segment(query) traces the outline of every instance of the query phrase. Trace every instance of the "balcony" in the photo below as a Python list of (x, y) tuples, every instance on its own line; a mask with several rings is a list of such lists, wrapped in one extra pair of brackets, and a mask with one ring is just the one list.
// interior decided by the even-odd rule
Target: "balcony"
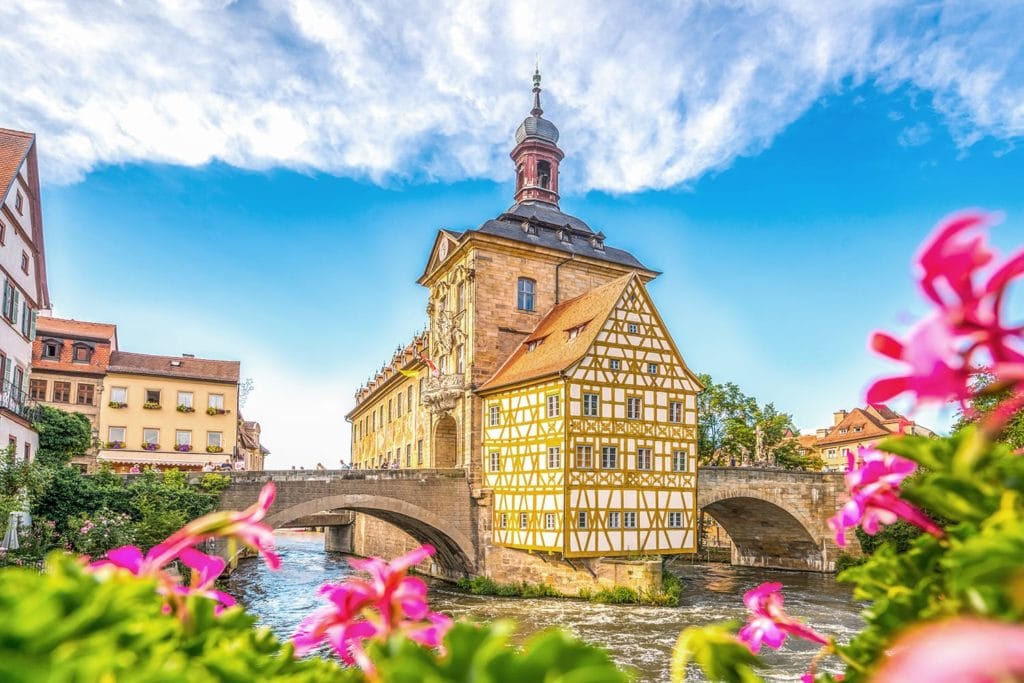
[(433, 413), (443, 413), (451, 411), (454, 407), (457, 400), (463, 396), (465, 391), (464, 377), (460, 374), (445, 374), (438, 377), (430, 377), (426, 379), (420, 401)]
[(39, 408), (37, 403), (29, 399), (27, 394), (15, 385), (9, 382), (2, 382), (0, 385), (0, 409), (3, 409), (31, 423), (37, 420)]

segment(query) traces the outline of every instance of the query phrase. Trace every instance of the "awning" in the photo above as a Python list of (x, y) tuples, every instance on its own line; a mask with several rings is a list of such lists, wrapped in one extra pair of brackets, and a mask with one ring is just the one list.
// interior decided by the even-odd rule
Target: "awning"
[(224, 460), (223, 454), (195, 453), (169, 453), (138, 451), (118, 450), (101, 450), (97, 458), (101, 462), (133, 463), (159, 465), (183, 465), (201, 467), (207, 462), (212, 462), (216, 464)]

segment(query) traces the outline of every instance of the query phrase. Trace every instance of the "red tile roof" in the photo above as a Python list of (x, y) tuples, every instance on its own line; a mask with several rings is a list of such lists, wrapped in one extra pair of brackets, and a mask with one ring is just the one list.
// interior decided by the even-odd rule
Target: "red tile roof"
[[(37, 319), (37, 334), (32, 351), (32, 371), (42, 371), (94, 375), (106, 372), (112, 350), (116, 350), (116, 326), (99, 323), (93, 323), (42, 316)], [(75, 341), (84, 341), (94, 350), (88, 363), (73, 361), (73, 347)], [(62, 341), (59, 357), (55, 359), (43, 357), (43, 347), (44, 341), (53, 338)]]
[(6, 197), (33, 143), (35, 135), (29, 133), (8, 129), (0, 128), (0, 201)]
[(138, 374), (165, 377), (203, 380), (235, 383), (239, 381), (240, 361), (215, 360), (178, 356), (162, 356), (118, 351), (111, 354), (108, 373)]
[(116, 346), (116, 324), (98, 323), (59, 318), (48, 316), (39, 316), (37, 320), (37, 334), (42, 337), (47, 335), (74, 338), (102, 339), (110, 342)]
[[(580, 296), (557, 305), (544, 317), (533, 331), (487, 382), (480, 387), (482, 391), (552, 375), (568, 367), (583, 357), (590, 347), (629, 283), (637, 274), (631, 273), (592, 289)], [(569, 339), (568, 330), (584, 326), (573, 339)], [(534, 342), (540, 342), (530, 351), (530, 344)]]

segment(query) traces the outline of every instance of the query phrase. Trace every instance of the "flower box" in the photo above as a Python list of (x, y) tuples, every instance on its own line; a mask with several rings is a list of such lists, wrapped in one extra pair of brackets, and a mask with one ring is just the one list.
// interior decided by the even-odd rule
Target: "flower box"
[(143, 450), (152, 451), (159, 450), (160, 447), (158, 443), (145, 442), (141, 445)]
[(174, 450), (180, 452), (189, 452), (193, 449), (191, 444), (177, 444), (174, 446)]
[(151, 401), (148, 401), (143, 404), (143, 408), (152, 410), (156, 409), (160, 409), (161, 407), (160, 403)]
[(194, 413), (196, 408), (182, 404), (177, 405), (177, 411), (183, 413)]
[(125, 442), (121, 441), (109, 441), (104, 444), (107, 449), (125, 449)]
[(126, 408), (128, 406), (127, 402), (110, 401), (107, 405), (111, 408), (118, 409)]
[(223, 408), (219, 408), (209, 407), (206, 411), (208, 415), (214, 416), (227, 414), (229, 411)]
[(208, 445), (205, 450), (209, 453), (222, 453), (224, 450), (224, 448), (220, 446)]

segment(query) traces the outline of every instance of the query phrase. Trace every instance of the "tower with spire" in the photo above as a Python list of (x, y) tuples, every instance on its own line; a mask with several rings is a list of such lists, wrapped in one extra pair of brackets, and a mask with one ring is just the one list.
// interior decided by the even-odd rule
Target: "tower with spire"
[(516, 145), (510, 154), (516, 168), (516, 186), (515, 199), (516, 203), (527, 202), (543, 202), (557, 207), (559, 199), (558, 189), (559, 163), (564, 158), (564, 154), (557, 144), (560, 132), (553, 123), (544, 118), (540, 100), (541, 88), (541, 77), (538, 65), (533, 76), (533, 106), (529, 114), (517, 128), (515, 135)]

